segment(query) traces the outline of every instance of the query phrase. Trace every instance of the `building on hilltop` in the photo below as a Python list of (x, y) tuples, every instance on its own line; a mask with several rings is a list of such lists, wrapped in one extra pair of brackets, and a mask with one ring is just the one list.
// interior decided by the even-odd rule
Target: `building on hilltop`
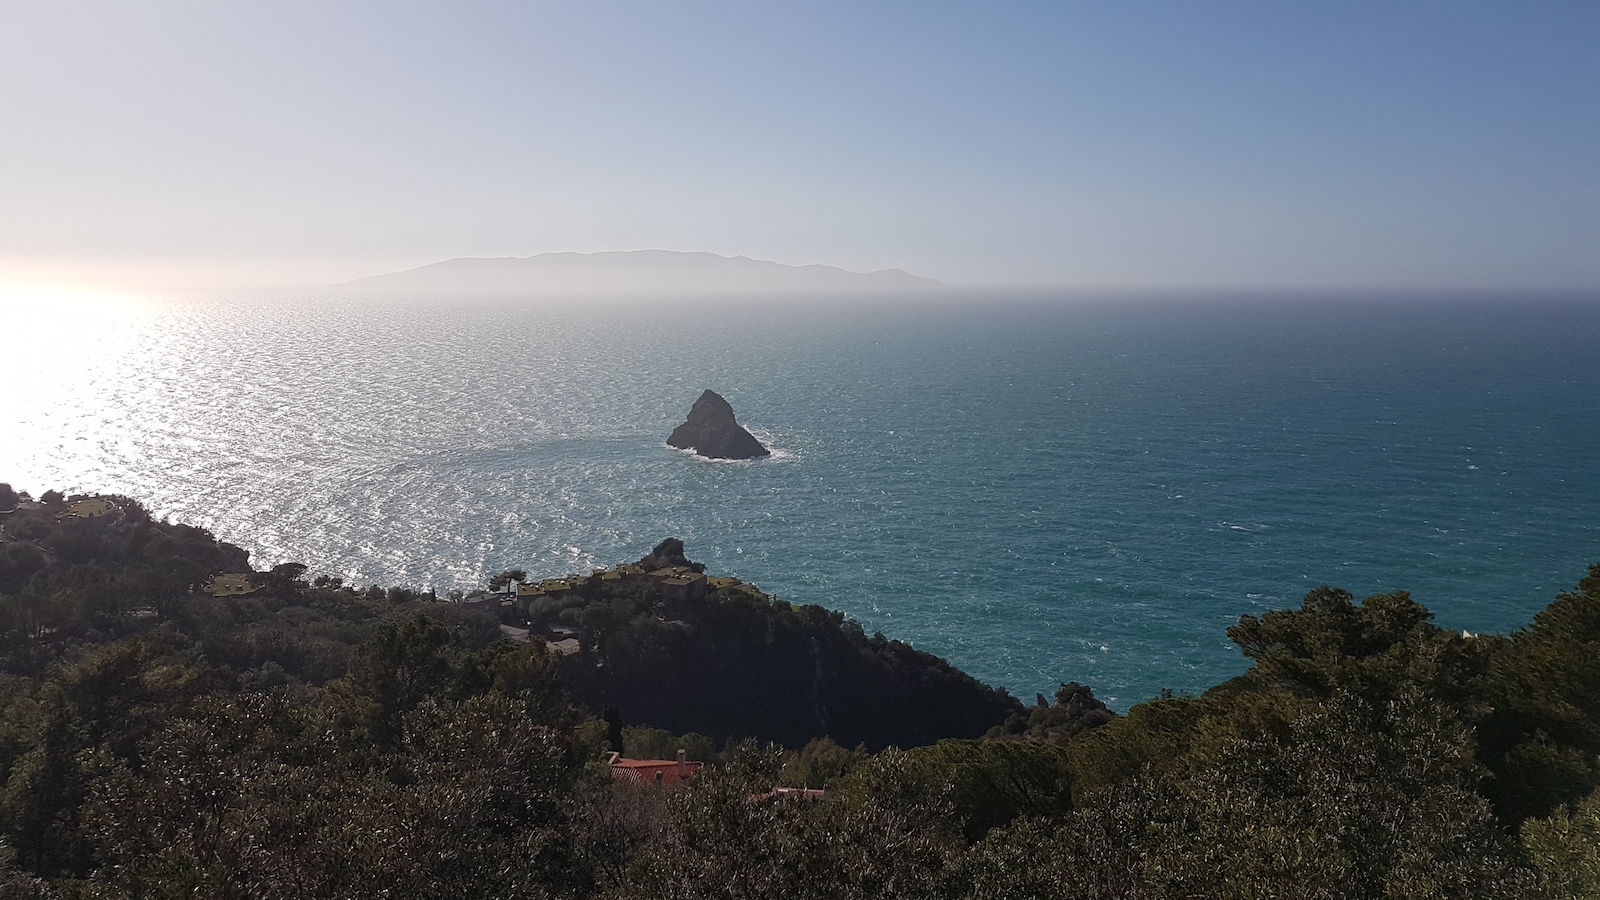
[(707, 592), (707, 580), (704, 574), (685, 567), (672, 567), (655, 570), (649, 573), (657, 588), (665, 599), (678, 601), (703, 598)]

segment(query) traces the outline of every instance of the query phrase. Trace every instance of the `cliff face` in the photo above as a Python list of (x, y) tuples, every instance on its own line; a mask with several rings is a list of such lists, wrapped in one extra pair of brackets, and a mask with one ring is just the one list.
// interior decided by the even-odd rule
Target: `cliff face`
[(666, 442), (671, 446), (680, 449), (691, 450), (704, 457), (720, 459), (750, 459), (768, 456), (770, 452), (755, 438), (737, 423), (731, 406), (721, 395), (707, 389), (695, 402), (685, 422), (674, 430)]

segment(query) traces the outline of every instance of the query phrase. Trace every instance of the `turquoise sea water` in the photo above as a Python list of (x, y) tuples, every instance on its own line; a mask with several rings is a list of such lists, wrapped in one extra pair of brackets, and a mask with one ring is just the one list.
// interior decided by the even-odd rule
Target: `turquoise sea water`
[[(1364, 595), (1407, 588), (1449, 628), (1499, 632), (1520, 627), (1600, 558), (1600, 303), (1545, 297), (964, 298), (908, 299), (889, 305), (760, 298), (712, 303), (367, 302), (348, 299), (210, 297), (13, 300), (7, 311), (22, 345), (1, 361), (0, 478), (20, 488), (119, 491), (252, 550), (258, 566), (293, 559), (354, 582), (471, 589), (505, 567), (551, 576), (637, 558), (664, 536), (685, 538), (691, 556), (794, 602), (827, 604), (1027, 698), (1064, 680), (1082, 680), (1123, 709), (1163, 688), (1196, 692), (1245, 668), (1223, 631), (1241, 615), (1290, 605), (1324, 582)], [(704, 387), (722, 392), (775, 457), (754, 463), (713, 463), (665, 448), (663, 440)]]

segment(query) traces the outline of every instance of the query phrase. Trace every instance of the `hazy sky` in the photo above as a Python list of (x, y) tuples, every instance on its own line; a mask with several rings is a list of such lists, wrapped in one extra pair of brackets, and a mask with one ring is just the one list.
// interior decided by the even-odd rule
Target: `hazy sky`
[(772, 3), (298, 2), (0, 0), (0, 281), (322, 283), (455, 257), (662, 247), (867, 270), (894, 266), (952, 282), (1086, 285), (1479, 285), (1600, 286), (1600, 2), (1305, 2)]

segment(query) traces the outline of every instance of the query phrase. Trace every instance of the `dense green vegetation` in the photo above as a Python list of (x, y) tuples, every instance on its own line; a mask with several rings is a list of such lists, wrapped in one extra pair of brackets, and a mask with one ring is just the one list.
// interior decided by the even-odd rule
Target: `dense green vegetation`
[[(1196, 697), (1161, 696), (1117, 717), (1075, 683), (1025, 709), (935, 661), (816, 607), (793, 607), (735, 587), (695, 601), (591, 584), (530, 616), (580, 629), (581, 651), (563, 658), (542, 641), (502, 641), (500, 602), (459, 603), (404, 589), (354, 589), (291, 565), (250, 573), (245, 554), (199, 529), (157, 522), (126, 497), (112, 514), (76, 517), (72, 499), (53, 494), (0, 514), (0, 897), (953, 897), (1600, 897), (1600, 565), (1519, 633), (1473, 637), (1442, 631), (1405, 593), (1366, 598), (1318, 588), (1297, 609), (1244, 618), (1228, 633), (1253, 664), (1248, 673)], [(619, 741), (630, 756), (669, 758), (680, 747), (709, 766), (679, 790), (613, 782), (602, 751)], [(196, 589), (225, 572), (248, 574), (239, 596), (210, 596)], [(825, 800), (770, 799), (777, 784), (830, 788)], [(946, 719), (893, 708), (920, 702), (961, 710)], [(642, 684), (646, 672), (667, 673), (658, 695)], [(696, 695), (709, 713), (664, 696)], [(910, 732), (912, 741), (867, 738)]]

